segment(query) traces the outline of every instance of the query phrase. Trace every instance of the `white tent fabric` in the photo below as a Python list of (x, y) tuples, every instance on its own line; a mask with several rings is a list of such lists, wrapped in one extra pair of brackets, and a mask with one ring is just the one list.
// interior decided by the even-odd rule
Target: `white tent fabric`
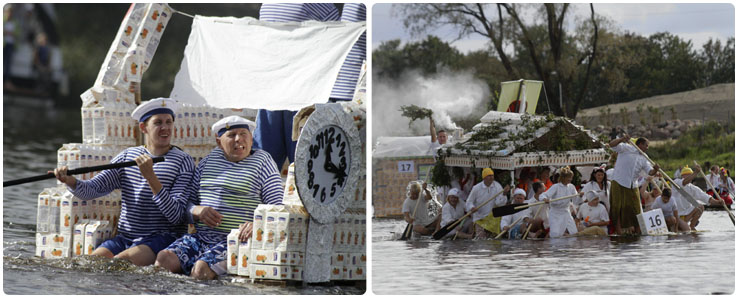
[(372, 158), (383, 158), (406, 157), (432, 157), (433, 153), (430, 148), (431, 142), (431, 136), (425, 136), (403, 137), (378, 137), (377, 141), (372, 154)]
[(195, 16), (180, 70), (175, 77), (175, 83), (170, 97), (179, 101), (196, 105), (205, 104), (220, 108), (242, 108), (280, 110), (296, 110), (315, 103), (326, 103), (345, 57), (366, 27), (365, 22), (320, 22), (314, 21), (281, 23), (260, 21), (254, 18), (214, 17)]

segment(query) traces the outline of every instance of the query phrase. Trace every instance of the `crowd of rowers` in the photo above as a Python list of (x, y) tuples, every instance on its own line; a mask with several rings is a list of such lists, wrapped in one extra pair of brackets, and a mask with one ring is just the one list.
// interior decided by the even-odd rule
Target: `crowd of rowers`
[[(637, 214), (654, 209), (661, 209), (668, 229), (673, 232), (695, 231), (704, 210), (703, 206), (695, 207), (661, 174), (659, 165), (651, 165), (635, 146), (644, 153), (648, 150), (649, 140), (642, 138), (630, 141), (629, 134), (610, 141), (609, 146), (615, 153), (609, 167), (602, 165), (592, 169), (589, 180), (582, 183), (573, 183), (574, 171), (568, 166), (557, 169), (552, 176), (550, 167), (528, 168), (521, 170), (516, 187), (502, 186), (495, 179), (493, 170), (487, 167), (481, 171), (482, 181), (476, 183), (473, 175), (458, 167), (452, 168), (453, 178), (449, 186), (438, 187), (435, 191), (428, 189), (426, 183), (412, 181), (407, 187), (407, 194), (402, 210), (405, 219), (417, 234), (429, 235), (469, 214), (462, 222), (447, 234), (445, 238), (490, 238), (507, 235), (511, 239), (557, 237), (573, 235), (641, 234)], [(693, 169), (687, 166), (675, 171), (673, 182), (694, 199), (709, 205), (731, 204), (735, 185), (725, 169), (715, 165), (711, 167), (706, 192), (692, 183), (702, 168), (694, 164)], [(513, 204), (536, 204), (503, 217), (495, 217), (492, 212), (495, 208)], [(443, 206), (432, 197), (432, 193), (437, 193), (439, 199), (444, 199)], [(720, 195), (715, 194), (711, 187), (715, 187)]]

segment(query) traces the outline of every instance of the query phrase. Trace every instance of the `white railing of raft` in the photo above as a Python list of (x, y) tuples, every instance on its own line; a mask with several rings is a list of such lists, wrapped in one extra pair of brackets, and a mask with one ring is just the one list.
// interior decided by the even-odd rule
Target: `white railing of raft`
[(539, 152), (517, 153), (507, 156), (496, 157), (496, 156), (491, 157), (460, 155), (452, 155), (445, 158), (445, 164), (449, 167), (468, 167), (481, 168), (490, 167), (495, 169), (512, 170), (523, 167), (548, 166), (583, 165), (604, 163), (608, 161), (609, 155), (604, 149), (591, 149), (587, 150), (579, 150), (560, 152), (555, 153), (551, 152)]

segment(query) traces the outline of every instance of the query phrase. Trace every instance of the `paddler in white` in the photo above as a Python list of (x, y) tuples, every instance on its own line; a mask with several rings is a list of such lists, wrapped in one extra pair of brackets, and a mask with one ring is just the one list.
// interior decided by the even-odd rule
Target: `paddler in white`
[(689, 226), (684, 222), (680, 220), (678, 211), (678, 207), (676, 201), (674, 197), (672, 197), (672, 192), (670, 188), (664, 188), (660, 196), (655, 199), (651, 206), (651, 209), (661, 209), (665, 220), (667, 228), (671, 231), (676, 232), (679, 230), (684, 231), (689, 231)]
[[(678, 207), (680, 218), (687, 223), (688, 223), (691, 230), (695, 231), (696, 227), (699, 223), (699, 219), (702, 215), (704, 210), (703, 206), (695, 207), (686, 199), (673, 186), (672, 194), (676, 199), (676, 203)], [(687, 165), (681, 171), (681, 178), (674, 180), (681, 188), (701, 204), (701, 201), (707, 203), (712, 197), (691, 183), (697, 174)], [(698, 170), (702, 169), (697, 165), (696, 165), (695, 166)]]
[[(531, 212), (530, 208), (520, 210), (514, 214), (507, 215), (502, 217), (500, 226), (502, 231), (508, 231), (509, 239), (520, 239), (528, 226), (531, 219)], [(514, 191), (512, 204), (519, 204), (526, 205), (525, 201), (526, 193), (523, 189), (517, 188)], [(514, 223), (521, 218), (521, 219), (516, 225)]]
[[(494, 172), (491, 168), (485, 168), (482, 172), (483, 181), (474, 186), (466, 202), (466, 210), (472, 213), (472, 219), (475, 224), (475, 238), (490, 238), (491, 234), (500, 232), (500, 217), (493, 217), (492, 211), (494, 207), (506, 205), (507, 199), (505, 195), (510, 190), (509, 186), (503, 187), (495, 181)], [(476, 208), (490, 199), (501, 190), (504, 191), (495, 200), (491, 201), (479, 208)]]
[(600, 196), (597, 191), (591, 190), (583, 195), (582, 200), (583, 198), (586, 202), (580, 205), (576, 218), (580, 226), (578, 226), (583, 234), (606, 235), (608, 234), (607, 226), (609, 223), (609, 217), (605, 206), (600, 203)]
[[(442, 206), (436, 203), (427, 187), (426, 182), (422, 185), (415, 181), (411, 181), (407, 187), (407, 197), (403, 203), (402, 212), (407, 223), (413, 224), (413, 231), (423, 235), (430, 235), (439, 228), (439, 223), (441, 219), (438, 211), (434, 212), (436, 206), (437, 211)], [(422, 197), (422, 190), (425, 192)]]
[[(465, 215), (465, 204), (458, 196), (460, 192), (457, 188), (451, 188), (447, 195), (447, 200), (442, 209), (442, 214), (440, 226), (441, 228), (457, 220)], [(468, 233), (465, 226), (470, 223), (465, 220), (453, 230), (448, 233), (445, 237), (451, 238), (457, 236), (457, 238), (463, 238), (467, 239), (472, 238), (472, 234)]]
[[(157, 253), (187, 231), (185, 214), (194, 172), (194, 162), (191, 156), (170, 144), (174, 125), (174, 116), (178, 106), (174, 100), (166, 98), (158, 98), (142, 103), (132, 113), (132, 117), (139, 122), (139, 129), (145, 136), (145, 146), (130, 147), (119, 154), (110, 162), (115, 163), (135, 160), (138, 166), (106, 170), (89, 180), (77, 180), (72, 176), (67, 175), (67, 167), (58, 168), (54, 172), (57, 178), (64, 183), (73, 194), (81, 199), (91, 199), (105, 196), (115, 189), (121, 189), (122, 198), (120, 219), (118, 223), (118, 235), (104, 242), (92, 252), (92, 255), (124, 259), (140, 266), (153, 264)], [(152, 157), (165, 156), (165, 162), (153, 164)]]
[[(550, 229), (549, 234), (552, 238), (568, 235), (576, 234), (578, 231), (573, 218), (575, 212), (572, 207), (572, 201), (578, 199), (577, 192), (574, 186), (570, 183), (573, 178), (573, 172), (566, 166), (559, 169), (559, 182), (553, 185), (545, 192), (540, 196), (540, 200), (542, 200), (549, 204), (549, 209), (548, 213)], [(566, 196), (575, 195), (574, 199), (562, 200), (551, 202), (549, 200)]]
[[(529, 234), (528, 234), (530, 238), (544, 238), (547, 234), (548, 229), (549, 231), (549, 222), (547, 209), (541, 206), (536, 209), (532, 209), (531, 212), (532, 219), (530, 222), (531, 226)], [(545, 192), (546, 188), (544, 183), (540, 182), (533, 182), (532, 187), (534, 194), (531, 199), (526, 200), (526, 204), (532, 204), (537, 202), (541, 194)]]
[[(660, 168), (657, 164), (651, 167), (647, 159), (634, 146), (629, 143), (630, 136), (626, 134), (623, 137), (612, 140), (608, 145), (618, 154), (615, 165), (614, 172), (610, 186), (610, 199), (609, 212), (616, 234), (621, 235), (624, 231), (629, 234), (634, 232), (639, 233), (639, 225), (636, 217), (640, 212), (641, 204), (637, 179), (642, 172), (647, 173), (651, 176), (655, 175)], [(642, 137), (636, 140), (635, 144), (643, 152), (647, 152), (649, 145), (649, 140)]]

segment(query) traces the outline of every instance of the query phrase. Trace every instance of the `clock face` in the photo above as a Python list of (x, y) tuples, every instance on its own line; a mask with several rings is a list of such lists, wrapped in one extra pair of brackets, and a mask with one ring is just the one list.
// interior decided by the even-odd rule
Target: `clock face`
[(341, 104), (329, 103), (331, 104), (314, 104), (314, 109), (302, 129), (297, 141), (295, 156), (295, 181), (297, 190), (302, 202), (312, 219), (322, 224), (330, 224), (346, 210), (360, 176), (360, 168), (362, 150), (359, 135), (352, 116), (345, 112)]
[(346, 133), (340, 127), (333, 125), (328, 125), (319, 129), (311, 139), (308, 149), (308, 158), (305, 162), (308, 177), (306, 183), (312, 197), (321, 205), (329, 205), (335, 202), (342, 193), (347, 183), (350, 170), (351, 154), (350, 143)]

